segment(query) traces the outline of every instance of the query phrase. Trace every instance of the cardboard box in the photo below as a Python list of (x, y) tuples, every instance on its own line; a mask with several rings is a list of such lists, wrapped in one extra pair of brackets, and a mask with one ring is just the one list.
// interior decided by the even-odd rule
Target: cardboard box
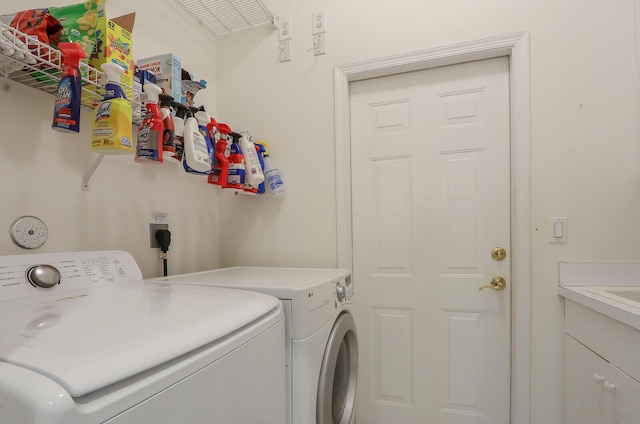
[(96, 44), (89, 61), (90, 66), (100, 70), (103, 63), (115, 63), (123, 67), (125, 71), (121, 77), (121, 82), (126, 89), (125, 92), (128, 98), (132, 99), (133, 94), (132, 90), (133, 82), (133, 78), (135, 70), (133, 56), (133, 41), (132, 32), (135, 19), (135, 13), (131, 13), (114, 19), (109, 19), (104, 16), (99, 16), (96, 31)]
[(157, 85), (162, 88), (164, 93), (171, 95), (175, 101), (180, 101), (182, 96), (181, 93), (181, 60), (173, 54), (169, 53), (167, 54), (141, 59), (135, 62), (139, 69), (148, 71), (155, 75)]

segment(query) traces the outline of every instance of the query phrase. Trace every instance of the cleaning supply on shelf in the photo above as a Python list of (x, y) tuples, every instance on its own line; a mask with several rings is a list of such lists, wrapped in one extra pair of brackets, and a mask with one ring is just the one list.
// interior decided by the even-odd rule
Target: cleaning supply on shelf
[(207, 125), (207, 129), (209, 133), (210, 138), (213, 150), (214, 150), (214, 158), (215, 156), (215, 147), (216, 143), (219, 139), (220, 134), (219, 133), (217, 129), (218, 123), (211, 115), (210, 117), (210, 121)]
[(172, 114), (171, 106), (174, 99), (169, 95), (163, 93), (159, 95), (160, 106), (160, 110), (163, 122), (163, 141), (162, 145), (163, 155), (166, 158), (172, 157), (176, 154), (175, 133), (175, 126)]
[(136, 67), (133, 78), (133, 90), (134, 94), (133, 99), (134, 103), (133, 108), (133, 124), (139, 125), (144, 117), (143, 105), (145, 100), (144, 87), (145, 83), (155, 83), (156, 81), (155, 75), (148, 71), (141, 70)]
[(264, 163), (264, 172), (266, 184), (268, 185), (270, 190), (273, 197), (280, 197), (285, 194), (286, 188), (280, 172), (278, 168), (273, 164), (271, 159), (266, 148), (266, 143), (262, 143), (265, 147), (265, 152), (263, 157)]
[(231, 128), (226, 124), (218, 122), (217, 127), (219, 134), (219, 138), (216, 142), (214, 163), (212, 167), (211, 173), (208, 178), (208, 183), (220, 186), (224, 188), (227, 184), (229, 161), (227, 157), (228, 134), (231, 132)]
[(107, 80), (104, 99), (95, 109), (91, 141), (91, 149), (97, 153), (118, 154), (127, 153), (133, 151), (132, 140), (132, 110), (131, 105), (119, 83), (119, 79), (124, 70), (119, 65), (112, 63), (106, 63), (101, 66)]
[(242, 135), (235, 132), (231, 132), (232, 141), (228, 161), (229, 162), (228, 169), (227, 184), (222, 188), (231, 188), (241, 192), (244, 188), (245, 174), (245, 170), (244, 157), (241, 148), (239, 144), (239, 140)]
[(254, 144), (251, 140), (251, 135), (248, 133), (241, 133), (241, 137), (239, 139), (239, 144), (245, 160), (245, 190), (251, 192), (257, 193), (258, 185), (264, 181), (264, 177), (258, 156)]
[[(263, 157), (264, 153), (266, 150), (264, 146), (263, 145), (256, 142), (257, 143), (254, 143), (263, 173), (264, 175), (264, 161)], [(263, 182), (259, 184), (257, 194), (264, 194), (266, 190), (265, 187), (265, 183), (263, 180)]]
[(175, 130), (174, 135), (174, 142), (176, 150), (172, 158), (182, 162), (183, 158), (184, 150), (184, 136), (185, 120), (187, 113), (189, 110), (183, 103), (173, 102), (172, 105), (176, 111), (176, 115), (173, 120)]
[(163, 163), (162, 144), (164, 127), (161, 113), (158, 104), (159, 99), (162, 89), (156, 85), (148, 82), (144, 87), (146, 95), (146, 103), (145, 101), (146, 114), (139, 128), (138, 133), (136, 153), (135, 161), (141, 163)]
[(210, 159), (210, 163), (213, 163), (214, 158), (215, 154), (214, 148), (208, 127), (210, 123), (211, 119), (210, 115), (202, 108), (191, 108), (198, 123), (199, 130), (203, 137), (204, 137), (207, 148), (208, 154)]
[(78, 69), (80, 60), (86, 57), (84, 50), (78, 43), (60, 43), (59, 48), (62, 55), (62, 71), (56, 94), (52, 125), (53, 130), (68, 132), (79, 132), (80, 126), (81, 88), (82, 83)]
[(204, 137), (200, 131), (197, 120), (193, 115), (193, 111), (187, 107), (184, 128), (184, 148), (183, 167), (187, 173), (203, 175), (211, 172), (211, 161), (207, 145)]

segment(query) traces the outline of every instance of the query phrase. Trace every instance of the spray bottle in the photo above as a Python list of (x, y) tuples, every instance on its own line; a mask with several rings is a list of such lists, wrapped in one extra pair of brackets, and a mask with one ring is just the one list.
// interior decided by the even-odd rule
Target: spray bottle
[(148, 83), (143, 87), (146, 94), (146, 103), (145, 101), (146, 114), (139, 128), (135, 161), (141, 163), (163, 163), (162, 144), (164, 127), (161, 113), (158, 104), (159, 96), (162, 91), (160, 87), (152, 83)]
[(65, 132), (79, 132), (80, 122), (81, 92), (81, 80), (78, 68), (80, 59), (85, 58), (86, 54), (80, 44), (76, 43), (60, 43), (59, 46), (62, 56), (62, 72), (60, 81), (57, 90), (53, 115), (52, 128), (55, 130)]
[(181, 103), (173, 102), (172, 105), (176, 111), (176, 115), (173, 121), (175, 130), (174, 135), (174, 142), (176, 150), (174, 155), (172, 157), (178, 161), (182, 162), (183, 158), (184, 148), (184, 134), (185, 120), (187, 113), (189, 110), (186, 106)]
[(220, 123), (216, 125), (219, 133), (219, 140), (216, 141), (215, 150), (215, 158), (211, 173), (208, 179), (209, 183), (221, 186), (224, 188), (227, 184), (229, 164), (229, 161), (226, 154), (228, 141), (228, 135), (231, 131), (231, 128), (226, 124)]
[(160, 110), (163, 122), (163, 144), (162, 142), (163, 157), (166, 158), (172, 157), (176, 154), (175, 135), (175, 124), (172, 115), (171, 106), (174, 99), (169, 95), (162, 93), (159, 96), (160, 106)]
[(191, 110), (187, 107), (184, 128), (184, 150), (183, 167), (187, 173), (200, 174), (208, 174), (211, 170), (211, 161), (205, 139), (199, 129), (198, 123)]
[(91, 149), (98, 153), (116, 154), (127, 153), (133, 151), (132, 140), (132, 110), (131, 105), (120, 85), (120, 75), (125, 71), (120, 65), (113, 63), (105, 63), (100, 66), (105, 74), (107, 81), (104, 100), (96, 107), (91, 140)]
[[(254, 142), (255, 146), (262, 170), (264, 174), (264, 161), (263, 156), (266, 150), (264, 146), (258, 142)], [(259, 184), (257, 194), (264, 194), (266, 190), (265, 187), (265, 183), (263, 180), (263, 182)]]
[(259, 143), (265, 146), (265, 151), (263, 159), (264, 161), (264, 170), (265, 180), (270, 189), (271, 193), (273, 197), (280, 197), (285, 194), (286, 188), (279, 169), (274, 166), (268, 153), (267, 146), (263, 141)]
[(245, 171), (244, 158), (239, 144), (239, 140), (242, 135), (232, 131), (230, 134), (233, 140), (231, 146), (228, 161), (229, 162), (228, 171), (227, 184), (222, 188), (232, 188), (239, 192), (243, 191), (245, 178)]
[[(210, 125), (211, 119), (210, 115), (202, 108), (191, 108), (198, 123), (199, 130), (205, 140), (206, 145), (211, 164), (213, 163), (215, 154), (214, 147), (211, 137), (209, 132), (208, 125)], [(210, 169), (206, 173), (210, 173)]]
[(251, 140), (251, 137), (249, 133), (240, 134), (239, 144), (245, 160), (245, 191), (255, 194), (257, 194), (257, 190), (260, 183), (264, 182), (264, 177), (258, 156), (254, 144)]

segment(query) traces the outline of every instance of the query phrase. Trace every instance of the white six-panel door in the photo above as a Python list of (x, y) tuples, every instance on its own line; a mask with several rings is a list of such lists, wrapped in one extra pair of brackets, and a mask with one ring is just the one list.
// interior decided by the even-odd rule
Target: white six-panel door
[[(354, 280), (357, 284), (356, 313), (360, 351), (357, 416), (359, 424), (468, 424), (509, 424), (510, 394), (510, 179), (509, 60), (505, 57), (358, 81), (350, 84), (353, 257)], [(484, 289), (498, 275), (507, 281), (504, 290)], [(507, 254), (504, 260), (494, 260), (490, 252), (500, 246)]]

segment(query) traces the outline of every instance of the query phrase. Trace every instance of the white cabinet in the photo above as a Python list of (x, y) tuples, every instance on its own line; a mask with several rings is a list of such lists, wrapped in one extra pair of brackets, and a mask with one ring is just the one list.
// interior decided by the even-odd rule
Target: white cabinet
[(567, 300), (565, 311), (565, 424), (640, 424), (640, 383), (626, 372), (625, 366), (626, 358), (637, 358), (637, 350), (632, 346), (636, 340), (624, 339), (612, 343), (611, 335), (621, 331), (631, 338), (640, 340), (640, 332), (634, 329), (575, 303)]

